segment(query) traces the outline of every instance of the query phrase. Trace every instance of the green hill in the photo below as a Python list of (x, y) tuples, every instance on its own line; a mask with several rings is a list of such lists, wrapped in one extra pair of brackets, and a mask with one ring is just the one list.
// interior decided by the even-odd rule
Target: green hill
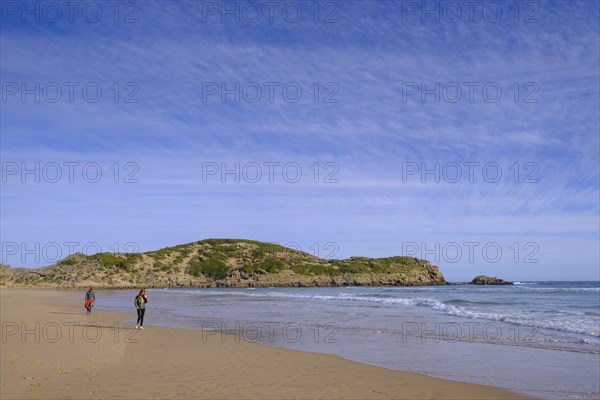
[(379, 258), (353, 257), (341, 260), (328, 260), (319, 258), (307, 253), (269, 243), (239, 239), (208, 239), (144, 253), (100, 253), (88, 256), (78, 252), (50, 266), (36, 269), (14, 268), (0, 264), (0, 286), (69, 287), (76, 288), (90, 286), (98, 288), (160, 287), (243, 287), (276, 286), (335, 286), (358, 285), (433, 285), (446, 283), (438, 268), (427, 261), (403, 256)]

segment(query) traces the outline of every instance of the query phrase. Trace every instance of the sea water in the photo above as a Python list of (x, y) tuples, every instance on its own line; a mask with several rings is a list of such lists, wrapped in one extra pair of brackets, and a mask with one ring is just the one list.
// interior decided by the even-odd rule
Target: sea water
[[(447, 379), (505, 387), (540, 398), (591, 399), (600, 397), (600, 282), (519, 282), (515, 285), (501, 286), (453, 285), (417, 287), (345, 287), (323, 288), (169, 289), (148, 290), (150, 298), (146, 314), (146, 324), (204, 329), (204, 333), (199, 333), (199, 346), (208, 335), (220, 337), (224, 341), (248, 340), (281, 347), (339, 355), (348, 359), (393, 369), (418, 372)], [(96, 303), (101, 308), (133, 312), (133, 291), (106, 291)]]

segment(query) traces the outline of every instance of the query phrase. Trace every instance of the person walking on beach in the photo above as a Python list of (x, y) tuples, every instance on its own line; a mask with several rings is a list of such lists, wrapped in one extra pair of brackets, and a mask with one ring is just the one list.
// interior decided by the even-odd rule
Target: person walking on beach
[(134, 304), (136, 308), (137, 312), (137, 319), (135, 328), (143, 329), (143, 323), (145, 312), (146, 303), (148, 302), (148, 298), (145, 292), (145, 289), (141, 289), (135, 299)]
[(91, 314), (92, 308), (95, 302), (95, 294), (93, 290), (93, 288), (90, 288), (88, 292), (86, 292), (84, 306), (87, 311), (87, 314)]

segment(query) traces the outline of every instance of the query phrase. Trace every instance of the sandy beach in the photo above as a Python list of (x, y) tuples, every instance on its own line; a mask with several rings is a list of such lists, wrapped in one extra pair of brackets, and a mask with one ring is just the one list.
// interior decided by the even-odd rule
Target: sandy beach
[(450, 381), (413, 373), (401, 372), (349, 361), (339, 357), (270, 347), (192, 329), (179, 329), (148, 326), (142, 331), (126, 327), (124, 321), (133, 315), (94, 310), (91, 316), (86, 315), (82, 305), (83, 292), (51, 290), (26, 290), (2, 288), (0, 292), (2, 332), (0, 367), (1, 388), (0, 397), (4, 399), (148, 398), (279, 399), (516, 399), (525, 397), (500, 388)]

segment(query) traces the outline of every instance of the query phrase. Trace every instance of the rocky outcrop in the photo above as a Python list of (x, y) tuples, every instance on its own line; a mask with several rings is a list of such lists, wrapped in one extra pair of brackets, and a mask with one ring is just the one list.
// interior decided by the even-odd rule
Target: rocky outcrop
[(404, 256), (381, 258), (353, 257), (341, 260), (322, 259), (307, 253), (268, 243), (247, 240), (229, 239), (209, 239), (145, 253), (101, 253), (89, 256), (80, 253), (74, 254), (53, 265), (39, 269), (11, 268), (2, 264), (0, 271), (0, 286), (85, 288), (91, 286), (98, 288), (124, 288), (145, 287), (149, 288), (186, 287), (270, 287), (352, 286), (392, 285), (396, 286), (443, 285), (446, 281), (437, 266), (431, 265), (428, 261)]
[(290, 270), (287, 270), (272, 274), (255, 275), (244, 278), (240, 278), (234, 276), (213, 282), (206, 282), (200, 285), (204, 287), (319, 287), (342, 286), (411, 286), (434, 285), (443, 285), (446, 283), (442, 275), (439, 271), (435, 272), (434, 277), (417, 274), (413, 276), (406, 276), (405, 274), (397, 273), (344, 274), (336, 276), (318, 275), (306, 275), (298, 274)]
[(471, 284), (478, 285), (512, 285), (513, 283), (494, 277), (490, 277), (485, 275), (481, 275), (476, 277), (471, 281)]

